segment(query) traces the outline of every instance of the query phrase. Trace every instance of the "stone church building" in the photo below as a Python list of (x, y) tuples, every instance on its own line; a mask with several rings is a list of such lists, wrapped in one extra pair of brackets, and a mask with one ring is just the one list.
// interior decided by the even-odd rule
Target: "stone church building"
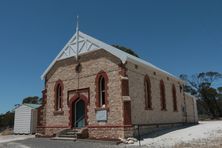
[(183, 89), (184, 82), (171, 74), (155, 66), (148, 62), (127, 53), (96, 39), (79, 31), (77, 31), (64, 47), (58, 55), (43, 73), (42, 78), (45, 82), (43, 93), (43, 104), (40, 108), (38, 114), (38, 132), (46, 136), (54, 136), (60, 132), (67, 129), (86, 129), (89, 138), (104, 139), (115, 139), (127, 137), (131, 137), (136, 134), (136, 125), (143, 126), (144, 130), (153, 126), (169, 125), (187, 123), (198, 123), (196, 103), (195, 98), (185, 93)]

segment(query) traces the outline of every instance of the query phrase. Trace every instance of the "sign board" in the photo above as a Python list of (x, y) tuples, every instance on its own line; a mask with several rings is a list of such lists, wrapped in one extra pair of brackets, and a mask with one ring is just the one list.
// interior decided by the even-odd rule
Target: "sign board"
[(107, 121), (107, 110), (99, 110), (97, 111), (96, 112), (96, 119), (98, 122), (101, 121)]

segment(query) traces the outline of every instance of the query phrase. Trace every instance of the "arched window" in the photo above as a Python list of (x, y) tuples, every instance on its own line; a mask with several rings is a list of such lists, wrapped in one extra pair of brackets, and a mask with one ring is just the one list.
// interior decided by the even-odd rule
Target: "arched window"
[(56, 100), (56, 110), (60, 110), (61, 108), (61, 101), (62, 97), (61, 92), (62, 91), (61, 88), (60, 83), (57, 87)]
[(172, 89), (173, 103), (173, 110), (176, 111), (177, 111), (177, 101), (176, 88), (174, 84), (172, 85)]
[(164, 81), (162, 79), (160, 82), (160, 92), (161, 106), (161, 110), (166, 110), (166, 102), (165, 89)]
[(151, 95), (151, 85), (150, 80), (148, 76), (149, 75), (146, 75), (144, 80), (144, 84), (145, 98), (145, 109), (147, 110), (148, 109), (152, 109), (152, 103), (151, 100), (152, 102), (151, 98), (152, 100)]
[(106, 73), (107, 72), (102, 71), (97, 74), (95, 84), (96, 82), (96, 106), (99, 107), (107, 107), (108, 103), (108, 94), (107, 92), (108, 88), (107, 83), (108, 85), (108, 77)]
[(102, 76), (100, 76), (99, 81), (99, 106), (101, 107), (106, 104), (105, 99), (105, 78)]
[(55, 85), (55, 90), (54, 88), (55, 92), (55, 102), (54, 100), (55, 104), (55, 110), (57, 111), (61, 111), (63, 106), (62, 105), (63, 90), (63, 84), (61, 80), (58, 80)]

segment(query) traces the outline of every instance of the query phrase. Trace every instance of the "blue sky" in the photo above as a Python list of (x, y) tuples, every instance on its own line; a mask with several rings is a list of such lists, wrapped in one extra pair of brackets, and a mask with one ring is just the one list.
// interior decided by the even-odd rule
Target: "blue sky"
[(222, 1), (216, 0), (212, 1), (198, 0), (193, 1), (189, 0), (183, 1), (173, 0), (148, 0), (130, 0), (114, 0), (110, 1), (98, 0), (63, 0), (40, 0), (36, 1), (24, 0), (1, 0), (0, 5), (0, 68), (0, 113), (10, 110), (15, 104), (20, 103), (24, 97), (37, 95), (41, 97), (41, 91), (43, 88), (43, 81), (39, 80), (42, 73), (75, 32), (76, 16), (80, 15), (80, 30), (85, 33), (111, 44), (119, 44), (133, 49), (144, 59), (175, 75), (184, 74), (192, 74), (204, 71), (222, 71), (221, 57), (222, 53)]

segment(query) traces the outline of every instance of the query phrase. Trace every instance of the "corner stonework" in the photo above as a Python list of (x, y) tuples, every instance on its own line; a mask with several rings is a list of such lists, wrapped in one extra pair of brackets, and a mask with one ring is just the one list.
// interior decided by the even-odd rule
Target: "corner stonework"
[(121, 80), (121, 89), (122, 93), (123, 107), (123, 118), (124, 132), (124, 136), (125, 138), (130, 137), (134, 136), (133, 135), (133, 128), (131, 116), (131, 99), (129, 95), (129, 82), (128, 77), (126, 73), (127, 73), (127, 67), (126, 69), (125, 64), (121, 64), (119, 65), (120, 69), (120, 72), (119, 72)]

